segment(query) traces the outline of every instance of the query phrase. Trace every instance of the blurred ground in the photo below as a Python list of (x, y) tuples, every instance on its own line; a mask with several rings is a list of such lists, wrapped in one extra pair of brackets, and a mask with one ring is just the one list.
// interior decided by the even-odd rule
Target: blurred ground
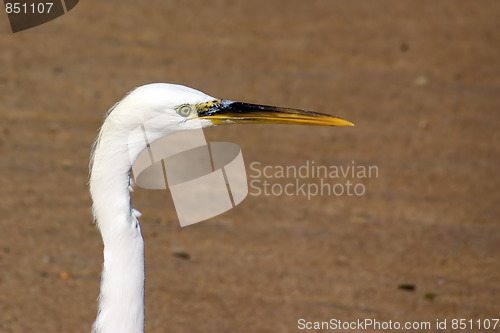
[[(146, 245), (146, 328), (147, 332), (296, 332), (300, 317), (309, 321), (373, 319), (384, 321), (430, 321), (434, 325), (436, 320), (499, 318), (500, 289), (499, 131), (500, 111), (500, 2), (494, 0), (376, 1), (293, 0), (289, 1), (107, 1), (85, 0), (64, 17), (17, 35), (9, 32), (6, 15), (1, 15), (0, 50), (0, 187), (0, 332), (88, 332), (95, 316), (102, 256), (102, 241), (92, 221), (87, 183), (89, 151), (106, 110), (133, 87), (150, 82), (173, 82), (191, 86), (221, 98), (329, 112), (354, 122), (355, 128), (321, 128), (273, 126), (233, 126), (213, 128), (206, 132), (207, 139), (236, 142), (241, 146), (247, 167), (256, 160), (265, 165), (300, 165), (309, 160), (322, 165), (377, 165), (380, 177), (366, 180), (365, 196), (268, 197), (250, 195), (239, 207), (207, 222), (180, 229), (168, 192), (135, 190), (133, 205), (144, 213), (141, 222)], [(173, 256), (178, 252), (190, 254), (189, 260)], [(412, 291), (399, 288), (403, 283), (416, 288)]]

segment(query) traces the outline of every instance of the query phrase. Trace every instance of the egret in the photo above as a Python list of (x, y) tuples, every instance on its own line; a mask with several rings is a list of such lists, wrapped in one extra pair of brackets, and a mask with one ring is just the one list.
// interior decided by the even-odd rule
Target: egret
[(104, 244), (103, 254), (104, 258), (98, 302), (98, 314), (91, 330), (96, 333), (133, 333), (144, 332), (144, 287), (145, 277), (144, 254), (144, 244), (138, 219), (140, 213), (132, 208), (130, 194), (131, 170), (133, 162), (147, 146), (143, 141), (141, 147), (136, 147), (131, 151), (129, 135), (134, 129), (151, 119), (160, 116), (161, 122), (156, 122), (152, 131), (152, 141), (182, 131), (197, 129), (216, 125), (244, 123), (251, 124), (292, 124), (338, 126), (354, 126), (350, 122), (330, 115), (295, 109), (244, 103), (215, 98), (194, 89), (179, 85), (164, 83), (154, 83), (138, 87), (129, 93), (109, 110), (92, 149), (90, 164), (90, 179), (89, 184), (93, 205), (93, 214)]

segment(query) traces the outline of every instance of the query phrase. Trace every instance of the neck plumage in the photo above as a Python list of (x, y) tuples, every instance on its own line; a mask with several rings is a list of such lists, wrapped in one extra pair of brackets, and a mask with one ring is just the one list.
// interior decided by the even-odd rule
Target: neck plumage
[(104, 247), (104, 259), (99, 300), (99, 308), (97, 318), (93, 326), (93, 333), (139, 333), (144, 331), (144, 244), (138, 221), (131, 208), (129, 187), (131, 163), (127, 147), (119, 144), (127, 140), (107, 140), (103, 137), (96, 145), (93, 158), (90, 181), (90, 189), (93, 201), (93, 212), (103, 239)]

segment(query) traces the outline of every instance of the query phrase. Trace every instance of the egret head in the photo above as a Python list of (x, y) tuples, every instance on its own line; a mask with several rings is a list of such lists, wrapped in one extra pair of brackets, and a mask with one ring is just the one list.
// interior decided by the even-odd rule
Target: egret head
[(152, 119), (161, 120), (156, 122), (159, 132), (169, 133), (198, 128), (199, 126), (206, 127), (215, 125), (245, 123), (250, 124), (288, 124), (334, 126), (354, 126), (351, 122), (330, 115), (303, 110), (280, 107), (268, 106), (237, 102), (215, 98), (197, 90), (180, 85), (161, 83), (142, 85), (131, 92), (109, 112), (108, 120), (121, 119), (122, 126), (126, 122), (132, 126), (136, 126)]
[[(147, 127), (149, 143), (161, 138), (178, 132), (225, 124), (287, 124), (333, 126), (354, 126), (351, 122), (326, 114), (296, 109), (244, 103), (215, 98), (197, 90), (179, 85), (163, 83), (155, 83), (139, 87), (132, 91), (110, 109), (95, 144), (95, 148), (105, 141), (109, 141), (109, 146), (114, 146), (110, 152), (124, 152), (125, 148), (116, 147), (116, 143), (126, 144), (132, 157), (136, 157), (141, 151), (145, 149), (143, 137), (137, 129), (143, 126)], [(135, 130), (138, 134), (135, 140), (132, 134)], [(95, 157), (92, 153), (91, 168)]]

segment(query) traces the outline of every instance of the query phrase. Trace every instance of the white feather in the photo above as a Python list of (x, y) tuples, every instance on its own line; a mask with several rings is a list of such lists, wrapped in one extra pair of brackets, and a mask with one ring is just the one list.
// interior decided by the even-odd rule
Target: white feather
[[(157, 121), (148, 129), (151, 141), (179, 131), (194, 129), (201, 123), (187, 121), (175, 112), (175, 108), (183, 104), (196, 104), (210, 101), (214, 98), (196, 90), (178, 85), (159, 83), (142, 86), (132, 91), (109, 111), (94, 146), (90, 166), (90, 190), (93, 201), (93, 213), (104, 243), (104, 260), (99, 299), (99, 308), (97, 317), (93, 327), (93, 332), (106, 333), (138, 333), (144, 331), (144, 245), (138, 220), (141, 214), (130, 206), (130, 172), (133, 162), (146, 147), (144, 140), (131, 140), (130, 135), (137, 127), (154, 118), (162, 119), (161, 123)], [(202, 121), (202, 127), (211, 126), (211, 121)]]

